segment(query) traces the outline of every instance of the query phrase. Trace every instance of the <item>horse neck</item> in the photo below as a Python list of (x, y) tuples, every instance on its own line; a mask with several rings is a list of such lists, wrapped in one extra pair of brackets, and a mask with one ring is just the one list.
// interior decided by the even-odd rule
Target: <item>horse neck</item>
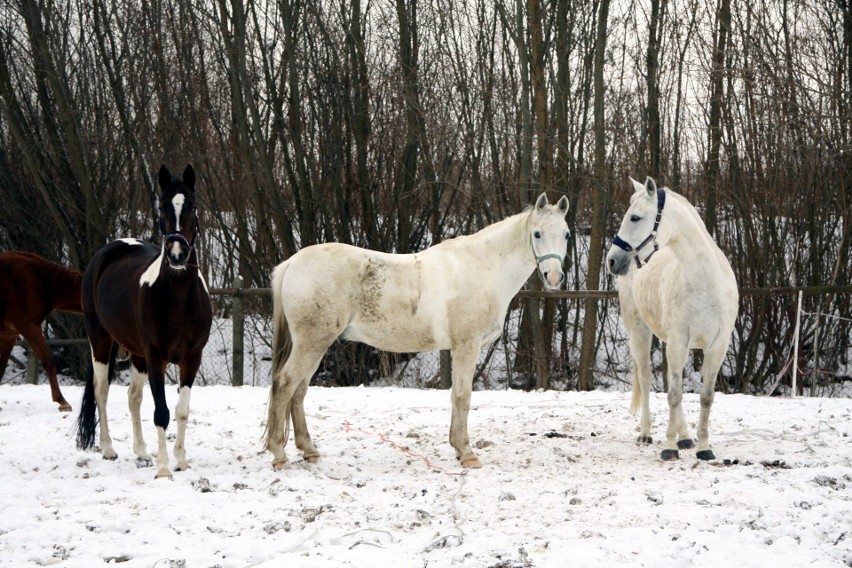
[(534, 257), (528, 237), (528, 228), (533, 210), (531, 209), (492, 224), (475, 235), (482, 236), (475, 241), (482, 250), (480, 254), (482, 258), (494, 259), (491, 264), (495, 272), (501, 275), (507, 293), (515, 294), (527, 280), (535, 267)]
[(44, 280), (52, 298), (54, 310), (76, 313), (82, 313), (81, 289), (83, 274), (77, 271), (69, 269), (59, 264), (48, 261), (43, 261), (43, 268), (45, 272)]
[(698, 215), (691, 210), (691, 205), (673, 196), (666, 205), (666, 210), (663, 214), (664, 219), (669, 212), (667, 228), (669, 235), (666, 245), (682, 260), (681, 264), (687, 267), (691, 266), (700, 272), (718, 267), (718, 248)]

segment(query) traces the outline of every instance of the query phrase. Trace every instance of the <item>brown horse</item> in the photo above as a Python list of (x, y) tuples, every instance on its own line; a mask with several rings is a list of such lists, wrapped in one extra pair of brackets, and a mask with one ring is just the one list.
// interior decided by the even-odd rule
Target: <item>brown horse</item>
[(82, 314), (81, 293), (82, 273), (68, 268), (32, 253), (20, 251), (0, 252), (0, 377), (4, 373), (17, 337), (21, 334), (32, 348), (48, 375), (53, 401), (59, 404), (59, 411), (71, 411), (71, 406), (62, 395), (57, 379), (56, 368), (52, 354), (41, 331), (41, 322), (53, 311)]

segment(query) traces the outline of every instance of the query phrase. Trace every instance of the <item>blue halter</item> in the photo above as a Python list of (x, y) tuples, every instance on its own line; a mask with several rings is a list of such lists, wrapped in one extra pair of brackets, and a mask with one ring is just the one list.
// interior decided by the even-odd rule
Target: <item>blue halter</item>
[[(617, 235), (612, 239), (612, 244), (618, 247), (628, 253), (636, 253), (634, 257), (637, 267), (640, 268), (649, 262), (654, 253), (659, 250), (659, 246), (656, 240), (657, 233), (666, 199), (666, 191), (661, 188), (657, 190), (658, 206), (655, 222), (651, 234), (634, 249), (630, 244)], [(654, 245), (653, 249), (643, 261), (639, 257), (640, 251), (652, 241)]]

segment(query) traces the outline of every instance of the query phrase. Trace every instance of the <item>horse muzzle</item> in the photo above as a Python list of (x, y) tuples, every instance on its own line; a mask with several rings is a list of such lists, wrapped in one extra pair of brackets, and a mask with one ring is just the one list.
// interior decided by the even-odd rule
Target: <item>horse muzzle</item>
[(167, 236), (165, 243), (166, 260), (170, 267), (180, 270), (184, 270), (192, 250), (192, 246), (186, 238), (181, 233), (174, 233)]
[(626, 253), (616, 249), (611, 248), (609, 253), (607, 254), (606, 261), (608, 271), (615, 276), (623, 276), (629, 271), (631, 261), (634, 256), (632, 253)]
[(551, 258), (539, 263), (538, 267), (539, 273), (542, 279), (545, 289), (550, 291), (560, 289), (564, 279), (564, 275), (561, 262), (555, 258)]

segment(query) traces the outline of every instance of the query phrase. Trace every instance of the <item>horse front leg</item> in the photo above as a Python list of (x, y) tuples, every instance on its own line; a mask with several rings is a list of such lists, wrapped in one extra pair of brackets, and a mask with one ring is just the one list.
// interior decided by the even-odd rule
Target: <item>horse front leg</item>
[(174, 447), (174, 456), (177, 462), (175, 471), (184, 471), (191, 468), (186, 460), (185, 439), (186, 430), (190, 408), (191, 389), (197, 372), (200, 367), (202, 352), (200, 348), (198, 352), (187, 356), (186, 360), (180, 365), (180, 380), (179, 397), (176, 409), (176, 437)]
[(452, 414), (449, 437), (450, 443), (456, 451), (456, 455), (464, 468), (481, 468), (482, 464), (472, 450), (469, 443), (468, 424), (473, 377), (479, 352), (477, 348), (467, 345), (452, 349)]
[(153, 360), (151, 356), (147, 357), (149, 376), (149, 384), (155, 404), (154, 419), (158, 439), (157, 462), (158, 471), (155, 478), (173, 478), (169, 468), (169, 461), (166, 438), (166, 430), (170, 421), (170, 412), (167, 405), (165, 393), (165, 361), (159, 360)]
[(188, 420), (190, 406), (191, 386), (187, 385), (182, 385), (179, 390), (179, 397), (176, 409), (176, 437), (173, 451), (176, 462), (175, 471), (185, 471), (191, 468), (186, 460), (185, 440), (186, 428)]
[(629, 328), (629, 347), (633, 361), (632, 366), (633, 374), (631, 412), (635, 413), (641, 406), (640, 433), (636, 441), (640, 444), (652, 444), (651, 429), (650, 396), (652, 377), (650, 362), (650, 354), (652, 339), (652, 334), (649, 328), (639, 319), (637, 313), (635, 317), (636, 321), (635, 325)]
[(131, 382), (128, 391), (128, 407), (130, 412), (133, 434), (133, 446), (134, 452), (137, 457), (137, 467), (148, 467), (152, 465), (152, 459), (147, 450), (142, 432), (140, 410), (143, 397), (144, 387), (148, 380), (148, 376), (144, 364), (144, 359), (140, 361), (139, 358), (134, 358), (131, 367)]
[(670, 411), (665, 448), (661, 453), (661, 458), (665, 461), (675, 460), (679, 458), (678, 449), (687, 449), (692, 447), (693, 443), (688, 431), (684, 416), (682, 403), (683, 387), (682, 373), (688, 354), (688, 348), (684, 345), (669, 342), (666, 346), (668, 389), (668, 400)]

